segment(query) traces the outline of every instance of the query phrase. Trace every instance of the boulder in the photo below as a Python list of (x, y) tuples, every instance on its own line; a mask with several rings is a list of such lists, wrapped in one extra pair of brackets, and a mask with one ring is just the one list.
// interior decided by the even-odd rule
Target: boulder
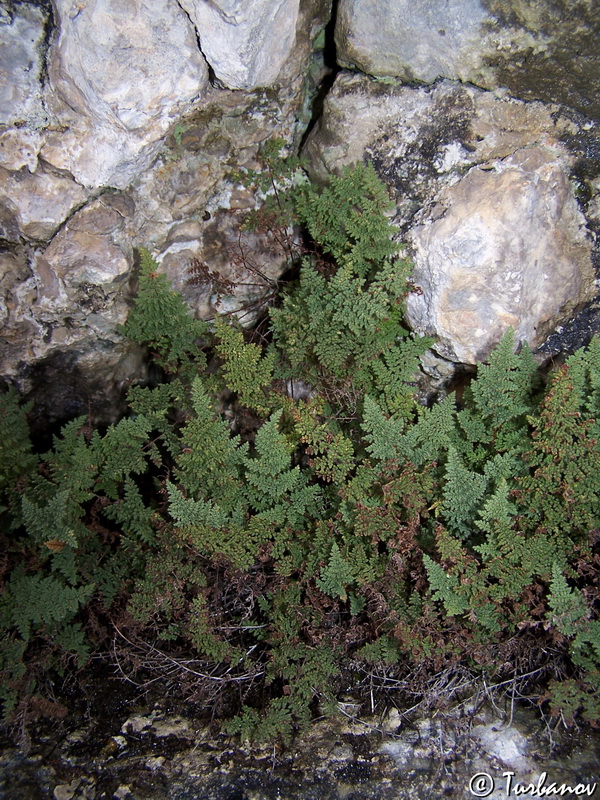
[(47, 420), (61, 419), (88, 411), (91, 400), (99, 418), (111, 420), (126, 383), (144, 376), (140, 350), (123, 341), (116, 327), (127, 319), (128, 307), (126, 290), (133, 261), (133, 252), (125, 229), (133, 208), (131, 202), (117, 194), (107, 193), (75, 213), (53, 238), (49, 246), (30, 255), (25, 250), (3, 256), (4, 274), (0, 284), (4, 309), (4, 322), (0, 351), (0, 374), (14, 382), (25, 395), (43, 384), (44, 392), (36, 392), (37, 412)]
[(6, 170), (0, 167), (0, 204), (13, 218), (11, 241), (17, 241), (22, 237), (34, 240), (47, 240), (54, 234), (72, 212), (86, 201), (89, 193), (70, 178), (41, 167), (32, 173), (26, 167), (16, 172)]
[(413, 279), (421, 292), (409, 294), (406, 319), (415, 331), (436, 335), (436, 351), (452, 361), (472, 364), (485, 359), (507, 328), (513, 327), (518, 341), (526, 341), (534, 348), (540, 346), (561, 320), (567, 319), (593, 295), (593, 272), (591, 264), (591, 247), (586, 233), (585, 220), (577, 205), (567, 174), (553, 151), (540, 146), (519, 149), (510, 157), (470, 169), (460, 181), (441, 192), (427, 219), (412, 229), (409, 237), (414, 259)]
[[(88, 411), (107, 421), (117, 412), (125, 383), (144, 378), (141, 350), (122, 340), (117, 327), (127, 316), (135, 283), (135, 247), (147, 246), (196, 315), (210, 318), (218, 309), (236, 313), (250, 325), (285, 266), (285, 257), (260, 234), (240, 245), (239, 224), (258, 200), (233, 177), (239, 167), (257, 168), (257, 148), (274, 135), (296, 144), (303, 134), (310, 107), (305, 73), (312, 57), (313, 40), (327, 22), (327, 0), (287, 1), (249, 3), (173, 3), (165, 0), (96, 0), (92, 3), (54, 2), (52, 15), (45, 4), (0, 2), (0, 89), (0, 313), (0, 373), (36, 401), (37, 416), (57, 420)], [(214, 87), (208, 80), (209, 67), (199, 44), (205, 44), (213, 54)], [(227, 81), (234, 87), (267, 86), (277, 78), (277, 87), (244, 91), (222, 88)], [(204, 281), (196, 265), (210, 262), (211, 277)]]
[(488, 89), (506, 88), (515, 97), (563, 103), (577, 109), (593, 119), (600, 116), (600, 54), (597, 43), (600, 32), (600, 17), (594, 3), (589, 0), (377, 0), (340, 0), (336, 28), (338, 60), (342, 66), (356, 68), (371, 75), (397, 77), (404, 81), (431, 83), (441, 77), (469, 82)]

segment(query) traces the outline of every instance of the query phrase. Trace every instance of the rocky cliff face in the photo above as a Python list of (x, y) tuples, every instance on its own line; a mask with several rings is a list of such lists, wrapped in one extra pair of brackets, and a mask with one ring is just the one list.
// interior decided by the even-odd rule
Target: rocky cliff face
[[(147, 245), (198, 316), (209, 318), (220, 306), (212, 286), (190, 281), (190, 266), (196, 258), (229, 280), (245, 283), (227, 309), (242, 313), (282, 273), (283, 259), (259, 238), (245, 243), (265, 282), (244, 280), (247, 261), (239, 257), (238, 223), (255, 199), (230, 177), (239, 166), (255, 166), (258, 147), (275, 134), (297, 149), (311, 125), (305, 148), (314, 178), (321, 180), (353, 160), (371, 159), (396, 200), (394, 219), (415, 260), (414, 281), (421, 291), (409, 299), (409, 319), (415, 330), (436, 334), (438, 354), (454, 362), (473, 363), (484, 356), (509, 324), (535, 347), (584, 308), (586, 332), (596, 324), (594, 306), (600, 200), (598, 109), (600, 62), (597, 52), (598, 21), (588, 0), (451, 0), (339, 0), (335, 21), (328, 0), (129, 0), (55, 0), (39, 3), (0, 1), (0, 374), (37, 396), (42, 415), (59, 418), (89, 411), (109, 419), (126, 385), (144, 375), (143, 357), (121, 340), (117, 327), (127, 316), (135, 274), (135, 248)], [(335, 32), (338, 67), (334, 67), (328, 24)]]

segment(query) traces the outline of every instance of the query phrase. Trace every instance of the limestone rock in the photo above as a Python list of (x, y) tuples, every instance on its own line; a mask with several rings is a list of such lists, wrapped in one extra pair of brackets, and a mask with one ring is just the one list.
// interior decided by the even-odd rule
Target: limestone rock
[(118, 342), (116, 327), (126, 319), (127, 307), (121, 295), (132, 265), (132, 251), (125, 238), (120, 235), (125, 221), (121, 212), (110, 205), (111, 195), (99, 199), (74, 215), (43, 252), (37, 254), (32, 264), (37, 296), (31, 308), (31, 318), (44, 330), (41, 340), (28, 343), (38, 357), (47, 355), (49, 350), (80, 342), (87, 337), (92, 344), (95, 338)]
[(36, 170), (38, 163), (38, 154), (43, 141), (42, 132), (34, 129), (13, 127), (0, 131), (0, 166), (8, 170), (17, 171), (25, 167), (32, 173)]
[[(257, 199), (231, 177), (234, 169), (257, 166), (257, 148), (275, 134), (290, 141), (303, 135), (297, 124), (303, 102), (304, 80), (301, 66), (309, 56), (315, 24), (324, 24), (320, 0), (307, 3), (302, 14), (320, 13), (299, 23), (300, 33), (283, 68), (281, 89), (247, 92), (209, 87), (206, 62), (198, 47), (193, 23), (177, 3), (134, 0), (128, 4), (115, 0), (76, 5), (60, 0), (56, 8), (56, 28), (49, 55), (50, 82), (46, 98), (55, 122), (44, 130), (13, 126), (0, 129), (0, 237), (15, 251), (0, 258), (0, 373), (36, 401), (37, 417), (52, 421), (90, 411), (100, 419), (114, 421), (126, 384), (145, 375), (140, 349), (122, 340), (117, 327), (125, 321), (132, 301), (134, 247), (147, 246), (197, 316), (213, 316), (217, 308), (238, 313), (247, 324), (285, 267), (285, 258), (259, 238), (252, 242), (254, 263), (266, 277), (249, 277), (239, 253), (238, 227)], [(191, 269), (196, 260), (208, 262), (216, 280), (198, 281)], [(221, 290), (234, 280), (233, 297)]]
[[(34, 240), (42, 240), (49, 239), (73, 210), (87, 199), (88, 193), (79, 185), (69, 178), (42, 168), (32, 174), (26, 168), (18, 172), (9, 172), (0, 167), (0, 202), (14, 217), (14, 227), (18, 234)], [(17, 241), (18, 237), (13, 234), (11, 241)]]
[(437, 336), (436, 350), (453, 361), (471, 363), (483, 360), (508, 327), (515, 329), (517, 340), (529, 342), (534, 348), (542, 344), (561, 316), (570, 316), (577, 307), (592, 298), (593, 274), (584, 218), (577, 206), (567, 176), (553, 153), (541, 147), (518, 150), (514, 155), (483, 169), (475, 167), (459, 182), (442, 193), (429, 218), (410, 232), (415, 265), (412, 278), (423, 294), (410, 294), (407, 305), (407, 320), (414, 330)]
[(128, 312), (126, 289), (134, 257), (126, 229), (133, 208), (127, 198), (107, 193), (74, 214), (43, 251), (6, 256), (4, 276), (0, 281), (4, 308), (4, 324), (0, 349), (0, 373), (15, 382), (25, 395), (41, 383), (45, 391), (36, 395), (37, 413), (47, 421), (88, 412), (88, 404), (94, 397), (94, 409), (99, 418), (111, 421), (127, 383), (144, 375), (139, 351), (123, 341), (116, 328), (126, 320)]
[(188, 105), (201, 94), (208, 81), (206, 64), (198, 48), (193, 28), (184, 12), (177, 3), (152, 0), (100, 0), (92, 4), (74, 4), (69, 0), (56, 0), (58, 32), (49, 55), (50, 89), (46, 99), (63, 128), (48, 134), (42, 152), (45, 159), (56, 167), (70, 172), (77, 181), (88, 187), (105, 186), (124, 187), (151, 163), (167, 130)]
[(203, 53), (218, 79), (226, 86), (233, 89), (252, 89), (271, 85), (276, 79), (294, 44), (299, 6), (299, 0), (200, 0), (182, 0), (181, 4), (195, 24)]
[[(299, 94), (281, 99), (261, 90), (251, 94), (221, 90), (210, 90), (201, 108), (182, 120), (176, 132), (167, 139), (168, 149), (161, 153), (153, 166), (133, 184), (129, 192), (137, 210), (130, 226), (133, 244), (149, 248), (174, 287), (180, 291), (197, 317), (212, 318), (217, 311), (240, 312), (243, 324), (251, 324), (261, 307), (261, 299), (272, 293), (274, 284), (286, 268), (286, 253), (265, 236), (245, 233), (240, 238), (240, 228), (248, 212), (256, 206), (257, 199), (251, 191), (240, 184), (233, 174), (242, 168), (258, 168), (257, 153), (260, 146), (272, 136), (277, 134), (291, 140), (294, 128), (288, 123), (298, 108)], [(204, 279), (195, 268), (196, 263), (207, 265), (215, 279)]]
[(339, 63), (345, 66), (356, 67), (372, 75), (397, 77), (402, 80), (429, 83), (440, 77), (456, 79), (490, 89), (507, 88), (515, 97), (565, 103), (596, 119), (600, 114), (600, 57), (597, 45), (600, 21), (595, 4), (589, 0), (377, 0), (340, 0), (336, 30)]
[(325, 103), (323, 119), (309, 139), (305, 150), (315, 177), (322, 180), (345, 165), (368, 158), (391, 190), (396, 207), (393, 220), (411, 248), (415, 263), (413, 279), (423, 292), (408, 299), (409, 320), (416, 330), (438, 336), (437, 352), (452, 360), (471, 364), (484, 357), (510, 324), (517, 330), (518, 337), (535, 346), (581, 305), (593, 298), (592, 244), (569, 177), (575, 159), (565, 144), (574, 135), (573, 122), (540, 103), (498, 97), (476, 88), (444, 81), (430, 87), (390, 86), (364, 76), (345, 74), (339, 76)]
[(0, 17), (0, 124), (10, 125), (27, 123), (35, 127), (43, 126), (48, 120), (43, 107), (40, 78), (42, 70), (43, 60), (42, 51), (47, 14), (41, 9), (31, 4), (24, 4), (18, 10), (18, 14), (7, 12)]
[(480, 0), (397, 0), (379, 0), (375, 3), (364, 0), (340, 0), (335, 33), (339, 63), (343, 66), (356, 66), (368, 74), (382, 76), (396, 76), (404, 80), (414, 80), (430, 83), (440, 77), (459, 77), (476, 67), (481, 25), (489, 16)]

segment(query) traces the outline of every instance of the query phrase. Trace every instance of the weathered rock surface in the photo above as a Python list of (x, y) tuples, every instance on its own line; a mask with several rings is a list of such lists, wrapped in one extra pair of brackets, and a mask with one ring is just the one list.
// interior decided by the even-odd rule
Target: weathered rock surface
[(103, 798), (161, 800), (251, 800), (338, 800), (347, 796), (357, 800), (426, 800), (446, 796), (464, 800), (480, 795), (497, 800), (513, 795), (517, 785), (526, 796), (528, 785), (572, 788), (561, 793), (590, 796), (600, 779), (597, 734), (568, 734), (559, 729), (546, 736), (543, 723), (531, 709), (516, 707), (510, 717), (500, 714), (497, 706), (464, 704), (449, 712), (406, 716), (395, 707), (378, 717), (335, 717), (317, 722), (287, 748), (275, 742), (256, 747), (213, 732), (202, 720), (186, 717), (158, 702), (152, 709), (138, 706), (128, 717), (125, 705), (111, 700), (114, 714), (89, 714), (82, 720), (66, 717), (63, 732), (55, 721), (52, 730), (33, 739), (28, 757), (11, 748), (0, 753), (0, 788), (13, 800), (53, 797), (57, 800), (99, 800)]
[[(258, 168), (257, 150), (269, 137), (277, 134), (291, 140), (294, 134), (294, 126), (281, 123), (291, 119), (299, 109), (300, 94), (277, 96), (261, 91), (243, 96), (239, 93), (212, 90), (204, 107), (186, 118), (177, 135), (169, 138), (170, 148), (159, 156), (155, 165), (132, 186), (130, 194), (136, 206), (134, 243), (150, 247), (173, 286), (181, 292), (196, 315), (205, 318), (212, 318), (217, 311), (239, 311), (243, 322), (249, 325), (254, 318), (252, 304), (272, 291), (274, 282), (286, 268), (286, 252), (280, 247), (274, 247), (268, 236), (239, 231), (244, 219), (257, 201), (252, 191), (243, 187), (233, 175), (242, 168)], [(193, 264), (205, 264), (221, 281), (204, 280)], [(229, 291), (223, 291), (228, 281), (233, 285)]]
[(202, 50), (216, 77), (228, 88), (247, 90), (271, 85), (276, 79), (294, 44), (299, 5), (299, 0), (217, 0), (210, 2), (203, 0), (182, 0), (181, 4), (195, 25)]
[(469, 82), (488, 89), (507, 88), (515, 97), (565, 103), (592, 118), (599, 118), (600, 58), (597, 43), (600, 32), (600, 21), (595, 3), (587, 0), (426, 0), (340, 0), (336, 31), (339, 63), (344, 66), (357, 68), (371, 75), (397, 77), (402, 80), (429, 83), (441, 77)]
[(49, 163), (72, 174), (79, 183), (89, 187), (111, 186), (123, 188), (151, 163), (167, 130), (203, 91), (208, 83), (208, 69), (197, 44), (194, 31), (187, 16), (178, 4), (159, 0), (134, 0), (126, 4), (118, 0), (98, 0), (92, 4), (75, 5), (69, 0), (56, 0), (58, 32), (49, 52), (50, 88), (45, 99), (62, 128), (47, 134), (41, 153)]
[(30, 172), (27, 168), (17, 171), (9, 171), (0, 167), (0, 205), (3, 210), (3, 218), (12, 220), (4, 236), (8, 241), (17, 242), (23, 237), (33, 240), (48, 240), (75, 208), (82, 205), (88, 197), (89, 193), (71, 179), (40, 166), (35, 172)]
[[(96, 0), (92, 3), (15, 3), (0, 0), (0, 245), (0, 317), (4, 322), (0, 344), (0, 368), (26, 392), (41, 377), (74, 374), (64, 407), (84, 406), (97, 379), (119, 388), (140, 367), (139, 354), (128, 356), (115, 328), (127, 313), (136, 246), (147, 245), (196, 314), (207, 318), (225, 309), (250, 322), (286, 264), (268, 237), (238, 239), (239, 222), (256, 199), (230, 177), (234, 169), (257, 166), (256, 149), (273, 134), (297, 146), (313, 112), (314, 84), (325, 72), (323, 53), (315, 59), (314, 38), (327, 22), (329, 0), (214, 0)], [(437, 287), (410, 306), (414, 326), (438, 332), (441, 354), (469, 361), (486, 350), (485, 339), (472, 338), (469, 353), (461, 343), (478, 329), (471, 306), (458, 328), (450, 323), (464, 266), (476, 263), (485, 230), (464, 234), (473, 191), (488, 193), (484, 251), (523, 284), (518, 303), (508, 302), (507, 279), (481, 279), (502, 293), (497, 302), (488, 294), (474, 305), (516, 325), (523, 336), (541, 336), (590, 294), (589, 244), (567, 180), (574, 175), (589, 228), (600, 239), (599, 139), (593, 125), (575, 113), (538, 102), (519, 102), (446, 80), (428, 88), (397, 87), (342, 73), (326, 101), (324, 118), (308, 145), (314, 175), (323, 180), (342, 164), (370, 157), (396, 196), (395, 222), (412, 245), (423, 289)], [(526, 3), (516, 0), (387, 1), (339, 0), (337, 33), (339, 58), (371, 72), (428, 82), (444, 74), (493, 87), (504, 86), (519, 97), (563, 100), (591, 115), (597, 88), (596, 60), (590, 44), (597, 22), (586, 0)], [(526, 235), (510, 244), (508, 233), (515, 211), (490, 208), (506, 189), (545, 210), (531, 214), (531, 226), (543, 239), (529, 260)], [(472, 246), (443, 279), (435, 271), (451, 261), (443, 225)], [(541, 309), (534, 290), (552, 284), (554, 306)], [(538, 167), (524, 156), (529, 147), (540, 157)], [(513, 267), (518, 251), (528, 266)]]
[(488, 168), (472, 168), (458, 183), (441, 193), (429, 219), (414, 227), (409, 236), (415, 260), (414, 279), (423, 294), (410, 294), (407, 306), (409, 324), (418, 332), (435, 334), (439, 341), (434, 347), (445, 357), (462, 363), (474, 363), (487, 357), (491, 347), (510, 326), (514, 329), (518, 340), (528, 342), (534, 348), (540, 345), (556, 326), (558, 318), (571, 316), (575, 308), (593, 297), (593, 275), (590, 259), (590, 243), (586, 240), (585, 223), (564, 170), (552, 151), (541, 147), (522, 148), (507, 159), (494, 161)]
[(47, 124), (47, 118), (42, 101), (41, 75), (43, 67), (43, 48), (47, 15), (42, 9), (26, 3), (18, 9), (18, 14), (14, 13), (2, 3), (0, 7), (0, 124), (21, 125), (27, 123), (35, 128)]
[(87, 412), (92, 398), (98, 398), (95, 407), (99, 418), (110, 418), (130, 380), (144, 375), (140, 352), (123, 342), (116, 327), (125, 321), (128, 311), (126, 290), (134, 253), (125, 228), (134, 208), (129, 201), (117, 194), (105, 194), (73, 215), (44, 251), (28, 252), (22, 249), (16, 254), (6, 254), (3, 261), (5, 267), (0, 286), (4, 311), (4, 323), (0, 345), (0, 374), (15, 381), (22, 391), (27, 392), (36, 384), (44, 383), (44, 391), (38, 398), (38, 414), (50, 420)]
[[(135, 1), (123, 10), (116, 0), (81, 7), (58, 3), (56, 19), (59, 23), (50, 52), (50, 83), (46, 95), (58, 123), (44, 128), (0, 124), (0, 235), (9, 251), (1, 257), (0, 312), (4, 325), (0, 342), (0, 373), (27, 393), (43, 381), (44, 389), (36, 394), (36, 411), (52, 420), (91, 410), (106, 420), (110, 402), (116, 403), (128, 382), (144, 376), (139, 350), (123, 342), (116, 327), (125, 320), (130, 304), (135, 247), (147, 246), (196, 314), (210, 318), (218, 310), (230, 311), (249, 324), (284, 267), (286, 258), (263, 236), (239, 240), (240, 221), (257, 200), (231, 177), (235, 169), (257, 166), (256, 155), (261, 144), (274, 135), (296, 142), (304, 130), (299, 120), (305, 113), (304, 66), (310, 61), (311, 41), (325, 22), (324, 5), (318, 0), (306, 4), (298, 23), (298, 36), (286, 45), (286, 59), (277, 90), (233, 91), (209, 87), (207, 66), (198, 46), (194, 24), (177, 4)], [(203, 277), (192, 265), (207, 264), (216, 279)], [(232, 21), (245, 22), (242, 10), (232, 7)], [(297, 7), (285, 24), (297, 19)]]
[(408, 301), (409, 321), (419, 332), (435, 334), (437, 352), (457, 362), (474, 363), (485, 356), (509, 326), (536, 348), (552, 329), (595, 295), (591, 239), (569, 178), (575, 159), (565, 143), (573, 131), (573, 123), (542, 104), (500, 98), (476, 88), (445, 81), (429, 88), (391, 87), (361, 75), (340, 74), (325, 103), (323, 119), (305, 147), (316, 177), (321, 180), (348, 163), (369, 158), (390, 188), (396, 205), (394, 218), (416, 261), (412, 278), (423, 294), (412, 294)]

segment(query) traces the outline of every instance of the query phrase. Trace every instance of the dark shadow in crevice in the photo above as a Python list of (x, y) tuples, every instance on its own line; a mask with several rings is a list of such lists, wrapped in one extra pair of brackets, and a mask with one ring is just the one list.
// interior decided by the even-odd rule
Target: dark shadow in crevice
[(337, 62), (337, 57), (335, 39), (335, 30), (339, 0), (332, 0), (331, 16), (324, 30), (325, 38), (322, 54), (323, 64), (325, 72), (322, 80), (313, 100), (311, 110), (311, 119), (302, 137), (299, 148), (301, 153), (308, 137), (322, 115), (325, 99), (334, 84), (337, 75), (341, 69)]

